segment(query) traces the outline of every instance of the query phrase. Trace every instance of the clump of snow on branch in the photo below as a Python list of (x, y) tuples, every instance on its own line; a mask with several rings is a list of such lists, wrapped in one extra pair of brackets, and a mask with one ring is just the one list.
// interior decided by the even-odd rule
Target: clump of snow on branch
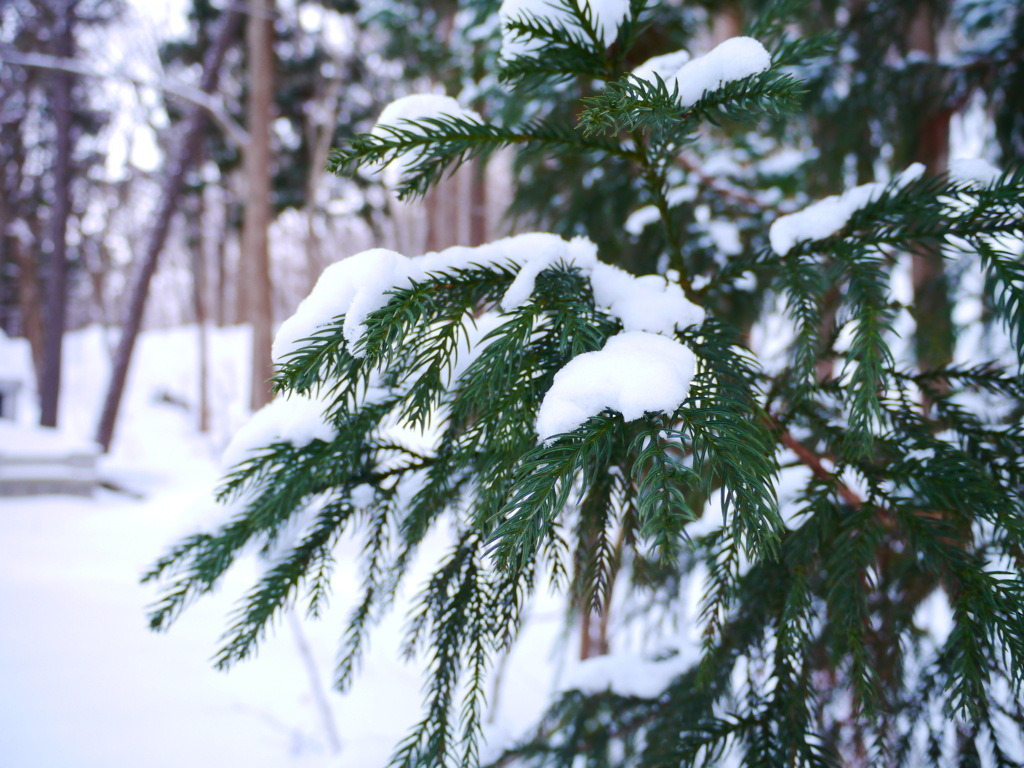
[(732, 82), (763, 72), (771, 67), (771, 56), (760, 42), (750, 37), (735, 37), (725, 41), (708, 53), (684, 64), (675, 74), (673, 79), (678, 86), (679, 100), (683, 107), (693, 106), (705, 93), (717, 90)]
[(423, 134), (422, 128), (412, 122), (449, 117), (465, 119), (481, 122), (481, 118), (476, 112), (462, 108), (456, 100), (448, 96), (436, 94), (415, 94), (400, 98), (388, 104), (382, 111), (373, 130), (378, 135), (386, 133), (388, 128), (397, 128), (411, 130), (416, 133)]
[(639, 655), (622, 653), (591, 658), (570, 669), (562, 686), (562, 690), (576, 690), (586, 695), (596, 695), (609, 691), (620, 696), (652, 699), (661, 695), (674, 679), (692, 667), (697, 660), (681, 653), (660, 661), (651, 660)]
[[(890, 185), (880, 182), (873, 182), (854, 187), (839, 195), (833, 195), (816, 202), (801, 210), (778, 218), (770, 227), (769, 236), (771, 246), (778, 255), (786, 255), (797, 243), (807, 240), (820, 240), (832, 236), (841, 230), (855, 213), (880, 197)], [(895, 179), (894, 186), (899, 189), (917, 179), (924, 173), (925, 167), (919, 163), (914, 163)]]
[[(395, 129), (407, 131), (421, 135), (425, 134), (422, 120), (455, 118), (479, 123), (483, 121), (476, 112), (462, 108), (456, 100), (448, 96), (436, 94), (414, 94), (397, 99), (386, 106), (382, 111), (372, 131), (374, 135), (383, 137), (394, 133)], [(401, 160), (389, 164), (385, 174), (385, 183), (391, 186), (397, 185), (402, 171), (415, 163), (422, 151), (417, 149), (404, 153)]]
[[(501, 57), (508, 60), (521, 55), (528, 55), (542, 46), (539, 41), (529, 41), (520, 37), (509, 28), (509, 23), (514, 21), (541, 22), (548, 26), (559, 26), (584, 38), (584, 30), (579, 26), (577, 18), (567, 8), (561, 7), (561, 0), (503, 0), (499, 12), (502, 28), (502, 40)], [(619, 26), (628, 18), (630, 11), (630, 0), (575, 0), (580, 8), (589, 9), (593, 25), (604, 46), (608, 47), (616, 40)]]
[(275, 443), (289, 443), (298, 448), (303, 447), (318, 439), (328, 443), (338, 435), (334, 426), (324, 420), (327, 403), (319, 399), (298, 395), (279, 397), (255, 413), (249, 421), (238, 430), (224, 451), (222, 457), (222, 465), (226, 467), (234, 466), (250, 458), (252, 450), (263, 449)]
[(686, 398), (695, 370), (695, 356), (688, 348), (674, 339), (656, 334), (635, 331), (622, 333), (609, 339), (602, 349), (575, 357), (558, 372), (540, 407), (537, 422), (537, 433), (542, 440), (548, 440), (559, 434), (573, 431), (587, 420), (607, 409), (618, 411), (627, 422), (638, 419), (648, 412), (674, 412)]
[(363, 354), (358, 343), (365, 331), (365, 321), (370, 313), (387, 305), (391, 292), (425, 280), (431, 274), (488, 265), (520, 268), (499, 305), (507, 312), (529, 301), (537, 278), (543, 270), (562, 264), (575, 267), (591, 281), (596, 306), (621, 319), (625, 331), (643, 331), (673, 335), (675, 331), (704, 321), (704, 310), (688, 301), (679, 286), (655, 275), (639, 277), (598, 261), (596, 245), (582, 236), (569, 241), (548, 233), (526, 233), (473, 248), (460, 246), (410, 259), (387, 249), (370, 249), (327, 267), (308, 298), (301, 303), (293, 316), (281, 325), (273, 345), (273, 358), (279, 363), (301, 346), (301, 342), (344, 314), (343, 334), (353, 355)]
[(678, 73), (683, 66), (690, 61), (691, 56), (684, 48), (673, 52), (653, 57), (649, 59), (634, 69), (631, 74), (636, 79), (655, 84), (659, 76), (667, 85), (671, 77)]
[(1001, 171), (986, 160), (979, 158), (970, 159), (963, 158), (952, 160), (949, 164), (949, 175), (951, 180), (958, 182), (970, 183), (975, 182), (986, 186), (991, 184), (1001, 177)]

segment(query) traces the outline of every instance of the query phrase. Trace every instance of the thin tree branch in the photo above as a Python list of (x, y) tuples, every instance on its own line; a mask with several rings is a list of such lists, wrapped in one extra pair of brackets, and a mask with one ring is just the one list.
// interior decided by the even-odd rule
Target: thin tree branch
[(153, 80), (136, 77), (123, 72), (101, 72), (82, 63), (78, 60), (37, 53), (23, 53), (0, 49), (0, 62), (20, 66), (62, 71), (94, 78), (116, 80), (163, 91), (207, 110), (232, 144), (241, 150), (247, 145), (249, 138), (246, 130), (231, 117), (220, 98), (195, 87), (183, 83), (166, 80)]

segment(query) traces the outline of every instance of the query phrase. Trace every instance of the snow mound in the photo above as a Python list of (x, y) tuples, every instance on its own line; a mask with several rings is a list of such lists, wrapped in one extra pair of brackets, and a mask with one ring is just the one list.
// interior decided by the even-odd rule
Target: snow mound
[(707, 92), (713, 92), (732, 82), (763, 72), (771, 66), (771, 56), (760, 42), (750, 37), (735, 37), (725, 41), (705, 55), (689, 61), (675, 73), (674, 80), (678, 83), (680, 104), (684, 107), (692, 106)]
[(596, 246), (586, 238), (578, 237), (568, 241), (550, 233), (525, 233), (473, 248), (458, 246), (410, 259), (387, 249), (371, 249), (329, 266), (321, 276), (310, 295), (299, 306), (294, 314), (281, 325), (273, 345), (273, 360), (280, 363), (319, 328), (345, 315), (343, 332), (351, 353), (358, 355), (363, 353), (357, 343), (363, 336), (367, 315), (387, 304), (389, 292), (426, 279), (430, 274), (487, 265), (519, 267), (519, 271), (500, 302), (503, 311), (511, 311), (529, 301), (540, 273), (560, 263), (574, 266), (591, 281), (597, 306), (620, 318), (626, 331), (643, 331), (672, 335), (675, 331), (703, 321), (705, 311), (686, 299), (681, 288), (658, 276), (635, 277), (625, 271), (598, 261)]
[(966, 183), (975, 182), (984, 185), (990, 185), (1001, 177), (1001, 171), (986, 160), (978, 158), (974, 159), (961, 158), (949, 162), (949, 175), (951, 180)]
[[(784, 256), (799, 242), (806, 240), (820, 240), (832, 236), (841, 230), (855, 213), (880, 197), (889, 185), (881, 182), (872, 182), (852, 188), (840, 195), (829, 196), (797, 212), (780, 217), (774, 221), (769, 230), (769, 238), (772, 249), (778, 254)], [(901, 188), (919, 178), (926, 169), (921, 163), (914, 163), (895, 179), (896, 189)]]
[[(572, 14), (558, 6), (558, 0), (503, 0), (498, 12), (502, 27), (502, 40), (501, 57), (506, 60), (522, 55), (528, 55), (540, 46), (537, 42), (519, 38), (508, 27), (510, 22), (522, 19), (536, 20), (561, 27), (580, 36), (585, 35)], [(628, 18), (630, 11), (630, 0), (581, 0), (577, 0), (578, 7), (589, 8), (595, 28), (605, 47), (610, 46), (617, 38), (619, 26)]]
[(277, 398), (254, 414), (250, 420), (238, 430), (224, 451), (221, 461), (223, 467), (233, 467), (248, 459), (252, 451), (265, 448), (275, 443), (289, 443), (298, 448), (304, 447), (316, 439), (328, 442), (334, 439), (337, 433), (334, 426), (324, 421), (324, 414), (327, 405), (324, 401), (304, 396), (295, 395), (285, 398)]
[(634, 69), (631, 74), (636, 79), (656, 84), (658, 75), (671, 89), (670, 78), (678, 73), (681, 68), (690, 61), (691, 57), (688, 51), (681, 49), (673, 52), (653, 57), (649, 59)]
[(625, 332), (611, 338), (600, 351), (585, 353), (574, 358), (558, 372), (540, 407), (537, 422), (537, 433), (542, 440), (549, 440), (559, 434), (573, 431), (588, 419), (607, 409), (618, 411), (628, 422), (640, 418), (647, 412), (674, 412), (686, 398), (695, 370), (695, 356), (689, 349), (674, 339), (652, 333), (635, 331)]
[(620, 696), (650, 699), (656, 698), (670, 685), (673, 680), (693, 666), (694, 660), (681, 653), (661, 661), (654, 661), (635, 654), (615, 654), (595, 657), (583, 661), (568, 672), (566, 680), (562, 686), (563, 690), (576, 690), (586, 695), (594, 695), (609, 691)]

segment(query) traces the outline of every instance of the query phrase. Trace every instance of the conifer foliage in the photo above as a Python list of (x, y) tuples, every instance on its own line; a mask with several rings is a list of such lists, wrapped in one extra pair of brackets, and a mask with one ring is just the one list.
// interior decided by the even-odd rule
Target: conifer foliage
[[(378, 249), (333, 265), (275, 342), (279, 400), (257, 415), (233, 448), (239, 461), (220, 491), (238, 510), (225, 526), (180, 542), (146, 576), (165, 585), (150, 618), (153, 629), (165, 629), (191, 600), (213, 590), (239, 554), (255, 545), (267, 554), (267, 569), (237, 608), (215, 661), (222, 668), (249, 657), (279, 612), (298, 603), (317, 616), (328, 598), (333, 546), (344, 533), (363, 535), (363, 595), (344, 632), (337, 682), (343, 690), (356, 675), (368, 632), (389, 606), (426, 534), (440, 525), (453, 533), (451, 547), (416, 599), (405, 649), (430, 661), (423, 718), (395, 750), (395, 766), (477, 765), (488, 674), (497, 655), (514, 642), (530, 594), (553, 583), (583, 612), (607, 610), (613, 589), (633, 589), (639, 603), (680, 600), (679, 582), (702, 578), (701, 660), (649, 698), (616, 691), (565, 693), (529, 740), (505, 751), (501, 764), (657, 766), (735, 764), (762, 766), (977, 764), (1018, 765), (1024, 673), (1024, 440), (1018, 421), (1024, 401), (1024, 276), (1017, 243), (1024, 232), (1024, 171), (998, 173), (977, 164), (950, 176), (926, 177), (913, 167), (889, 183), (865, 185), (775, 220), (768, 239), (720, 263), (700, 258), (669, 196), (677, 156), (700, 135), (800, 110), (801, 85), (794, 67), (827, 51), (827, 41), (789, 38), (785, 2), (771, 6), (746, 37), (734, 38), (699, 59), (679, 55), (629, 73), (624, 64), (651, 11), (646, 0), (503, 4), (502, 78), (513, 93), (581, 80), (588, 86), (572, 124), (543, 118), (497, 126), (441, 97), (400, 104), (371, 133), (352, 137), (332, 158), (334, 171), (349, 173), (392, 163), (402, 196), (419, 196), (457, 165), (512, 144), (546, 155), (628, 163), (664, 229), (663, 275), (636, 277), (600, 261), (601, 244), (537, 233), (411, 259)], [(890, 291), (890, 271), (909, 252), (946, 260), (983, 275), (985, 304), (1008, 343), (1004, 357), (920, 371), (894, 331), (900, 306)], [(768, 365), (746, 346), (746, 337), (715, 312), (749, 271), (776, 298), (793, 332), (787, 354)], [(950, 602), (953, 629), (942, 639), (921, 631), (914, 616), (937, 590)], [(823, 317), (826, 295), (841, 297), (835, 321)]]

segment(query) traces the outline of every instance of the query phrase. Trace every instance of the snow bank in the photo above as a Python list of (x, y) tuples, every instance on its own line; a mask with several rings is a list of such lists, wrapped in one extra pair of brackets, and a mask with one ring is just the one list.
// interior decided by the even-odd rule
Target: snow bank
[(670, 685), (673, 680), (693, 666), (695, 660), (683, 654), (678, 654), (662, 661), (654, 661), (635, 654), (614, 654), (591, 658), (570, 669), (562, 686), (563, 690), (576, 690), (586, 695), (594, 695), (609, 691), (620, 696), (650, 699), (656, 698)]
[(365, 320), (370, 313), (386, 305), (389, 292), (426, 279), (429, 274), (480, 265), (518, 266), (519, 271), (501, 301), (501, 309), (509, 311), (525, 304), (534, 291), (536, 279), (541, 272), (560, 263), (575, 266), (591, 280), (596, 304), (621, 319), (625, 330), (668, 334), (703, 321), (704, 311), (687, 300), (681, 288), (658, 276), (635, 277), (622, 270), (598, 261), (596, 246), (586, 238), (578, 237), (568, 241), (550, 233), (526, 233), (473, 248), (459, 246), (413, 258), (407, 258), (387, 249), (372, 249), (331, 265), (324, 271), (310, 295), (299, 306), (294, 315), (283, 323), (274, 341), (273, 358), (279, 363), (298, 347), (300, 342), (341, 315), (345, 315), (343, 333), (353, 354), (361, 354), (357, 342), (365, 331)]
[(618, 411), (628, 422), (639, 418), (647, 412), (673, 412), (685, 400), (695, 369), (695, 357), (687, 347), (669, 337), (643, 332), (625, 332), (611, 338), (601, 350), (577, 356), (558, 372), (540, 407), (537, 422), (537, 432), (542, 440), (548, 440), (558, 434), (572, 431), (607, 408)]
[(684, 48), (673, 52), (653, 57), (649, 59), (634, 69), (631, 74), (636, 79), (655, 84), (658, 76), (671, 88), (670, 78), (678, 73), (683, 66), (690, 61), (691, 56)]
[[(584, 35), (583, 31), (578, 25), (574, 16), (558, 6), (558, 0), (503, 0), (498, 12), (502, 27), (502, 40), (501, 57), (508, 60), (517, 56), (529, 54), (540, 46), (537, 42), (519, 38), (508, 27), (509, 23), (516, 20), (533, 18)], [(582, 0), (582, 7), (589, 7), (595, 28), (604, 45), (608, 47), (616, 40), (619, 26), (628, 18), (630, 10), (630, 0)]]
[(949, 162), (949, 175), (951, 180), (965, 183), (976, 182), (988, 186), (1000, 178), (1002, 174), (1000, 170), (986, 160), (978, 158), (974, 159), (961, 158)]
[[(785, 255), (799, 242), (806, 240), (819, 240), (832, 236), (843, 228), (855, 213), (880, 197), (889, 185), (881, 182), (872, 182), (852, 188), (840, 195), (829, 196), (797, 212), (780, 217), (774, 221), (769, 230), (769, 238), (772, 249), (779, 255)], [(901, 188), (920, 177), (925, 169), (921, 163), (914, 163), (895, 179), (896, 188)]]
[(681, 67), (674, 77), (679, 89), (679, 100), (683, 107), (693, 106), (706, 92), (712, 92), (730, 83), (766, 71), (771, 66), (771, 56), (760, 42), (750, 37), (735, 37), (725, 41), (705, 55), (692, 60)]
[(324, 414), (327, 404), (321, 400), (297, 395), (286, 398), (278, 398), (255, 413), (247, 423), (241, 427), (223, 452), (221, 463), (225, 467), (232, 467), (248, 459), (251, 451), (265, 448), (275, 443), (290, 443), (296, 447), (304, 447), (316, 439), (326, 442), (333, 440), (337, 433), (334, 426), (324, 422)]

